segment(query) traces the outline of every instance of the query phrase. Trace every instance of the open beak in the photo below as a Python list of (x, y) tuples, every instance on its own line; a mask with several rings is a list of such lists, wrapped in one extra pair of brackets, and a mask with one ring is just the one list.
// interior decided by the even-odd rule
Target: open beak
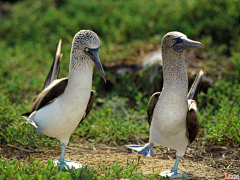
[(185, 49), (192, 48), (196, 48), (203, 47), (203, 46), (200, 42), (191, 40), (191, 39), (186, 38), (188, 37), (181, 37), (181, 41), (180, 41), (172, 46), (172, 48), (175, 52), (180, 53), (182, 53)]
[(99, 49), (89, 49), (88, 51), (84, 51), (92, 60), (95, 64), (97, 68), (101, 74), (105, 82), (106, 82), (106, 78), (102, 65), (100, 61), (98, 50)]

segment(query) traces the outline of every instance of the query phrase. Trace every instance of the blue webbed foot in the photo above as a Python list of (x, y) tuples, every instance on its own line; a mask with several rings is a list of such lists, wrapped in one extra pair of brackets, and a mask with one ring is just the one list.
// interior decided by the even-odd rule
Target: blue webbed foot
[(139, 152), (145, 156), (149, 157), (149, 156), (153, 157), (157, 156), (152, 152), (151, 147), (155, 144), (151, 143), (147, 143), (149, 144), (141, 145), (126, 145), (126, 147), (131, 149), (134, 150), (138, 151)]
[(62, 149), (61, 154), (59, 158), (59, 159), (54, 160), (53, 162), (55, 166), (60, 166), (61, 169), (66, 168), (66, 169), (70, 169), (75, 168), (73, 169), (83, 168), (84, 166), (84, 165), (75, 161), (65, 160), (64, 155), (65, 157), (65, 153), (66, 145), (65, 146), (62, 142)]
[(167, 176), (171, 178), (182, 178), (184, 175), (185, 179), (188, 179), (187, 175), (182, 173), (178, 173), (177, 170), (179, 162), (181, 158), (182, 157), (178, 157), (177, 155), (176, 160), (174, 166), (172, 169), (172, 170), (165, 171), (159, 174), (160, 176), (167, 177)]
[(58, 159), (54, 160), (53, 162), (55, 166), (60, 166), (61, 169), (65, 168), (66, 169), (71, 169), (75, 168), (73, 169), (83, 168), (84, 166), (84, 165), (75, 161), (66, 160), (62, 161), (61, 161)]
[(175, 172), (171, 170), (166, 171), (162, 172), (159, 174), (159, 175), (163, 177), (167, 177), (167, 176), (171, 178), (182, 178), (184, 175), (185, 179), (188, 179), (187, 175), (182, 173), (178, 173), (176, 170)]

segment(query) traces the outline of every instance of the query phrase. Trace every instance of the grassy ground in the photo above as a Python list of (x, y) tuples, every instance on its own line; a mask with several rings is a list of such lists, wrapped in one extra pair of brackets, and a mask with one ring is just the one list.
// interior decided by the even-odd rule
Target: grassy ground
[[(3, 149), (7, 144), (19, 147), (26, 147), (36, 149), (48, 149), (59, 150), (60, 146), (59, 141), (45, 136), (38, 135), (31, 127), (24, 124), (21, 113), (29, 110), (29, 103), (32, 97), (39, 92), (49, 70), (54, 52), (59, 38), (63, 39), (62, 51), (64, 55), (61, 66), (60, 77), (68, 76), (69, 55), (72, 38), (76, 32), (82, 29), (90, 29), (96, 32), (101, 39), (100, 56), (103, 63), (116, 62), (116, 61), (125, 62), (131, 57), (134, 61), (139, 55), (139, 48), (146, 48), (146, 44), (160, 44), (162, 36), (169, 31), (176, 30), (183, 32), (193, 39), (202, 42), (205, 48), (194, 52), (200, 61), (200, 65), (206, 73), (210, 77), (216, 82), (206, 93), (201, 92), (199, 99), (199, 117), (201, 128), (198, 138), (202, 141), (211, 140), (222, 146), (226, 140), (236, 145), (240, 143), (240, 125), (239, 121), (240, 107), (240, 67), (239, 63), (240, 39), (238, 35), (240, 30), (239, 16), (240, 3), (236, 1), (217, 1), (193, 0), (189, 2), (172, 0), (167, 2), (163, 1), (93, 1), (69, 1), (65, 0), (37, 1), (29, 0), (12, 3), (1, 3), (0, 51), (0, 108), (0, 145)], [(132, 74), (126, 74), (119, 76), (106, 71), (107, 79), (113, 86), (110, 91), (106, 91), (106, 85), (98, 73), (94, 73), (93, 82), (93, 87), (97, 95), (92, 111), (84, 121), (74, 132), (70, 140), (70, 146), (74, 147), (83, 144), (89, 147), (100, 144), (106, 144), (110, 146), (137, 143), (139, 139), (145, 142), (148, 140), (149, 128), (146, 119), (146, 107), (150, 96), (148, 92), (149, 88), (148, 76), (150, 68), (138, 75), (143, 79), (138, 83)], [(72, 171), (65, 172), (53, 167), (51, 161), (47, 167), (40, 162), (33, 163), (33, 159), (28, 163), (23, 163), (19, 160), (6, 160), (0, 162), (0, 178), (16, 178), (20, 176), (26, 179), (40, 177), (47, 179), (58, 179), (70, 177), (74, 179), (89, 177), (94, 178), (104, 178), (103, 174), (110, 178), (131, 178), (136, 179), (155, 178), (154, 174), (147, 177), (136, 171), (136, 164), (130, 163), (125, 167), (117, 165), (110, 167)], [(162, 77), (160, 71), (155, 81)]]

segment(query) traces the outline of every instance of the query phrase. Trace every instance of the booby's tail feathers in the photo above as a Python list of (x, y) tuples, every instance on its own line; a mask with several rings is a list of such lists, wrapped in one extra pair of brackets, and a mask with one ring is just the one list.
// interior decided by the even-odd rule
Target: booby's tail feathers
[(54, 80), (58, 78), (58, 74), (60, 69), (60, 63), (62, 58), (61, 49), (61, 45), (62, 41), (60, 38), (57, 49), (56, 50), (52, 65), (49, 73), (44, 84), (44, 85), (43, 89), (47, 88)]
[(190, 90), (189, 91), (188, 96), (187, 94), (188, 99), (191, 99), (196, 101), (197, 103), (197, 96), (199, 92), (200, 88), (201, 78), (202, 80), (203, 74), (204, 74), (202, 70), (200, 70), (192, 85)]
[(155, 157), (156, 155), (152, 152), (151, 147), (155, 144), (151, 143), (147, 143), (149, 144), (141, 145), (126, 145), (126, 147), (131, 149), (134, 150), (138, 151), (139, 152), (143, 155), (148, 157), (152, 156), (150, 157)]
[(36, 130), (39, 134), (43, 134), (38, 127), (35, 122), (24, 116), (21, 116), (27, 121), (26, 124), (30, 124), (32, 127), (36, 129)]

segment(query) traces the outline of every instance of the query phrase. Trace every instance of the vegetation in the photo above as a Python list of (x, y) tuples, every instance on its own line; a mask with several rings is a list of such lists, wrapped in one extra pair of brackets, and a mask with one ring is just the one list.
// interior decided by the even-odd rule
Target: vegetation
[[(54, 169), (54, 164), (49, 159), (47, 167), (38, 161), (35, 161), (31, 158), (29, 163), (25, 164), (20, 161), (14, 160), (10, 162), (6, 161), (1, 162), (0, 167), (0, 179), (6, 179), (4, 178), (13, 179), (21, 179), (25, 180), (32, 179), (60, 179), (58, 180), (65, 179), (127, 179), (131, 178), (143, 180), (141, 179), (157, 179), (157, 175), (153, 174), (154, 175), (143, 175), (143, 173), (137, 173), (136, 171), (139, 161), (135, 164), (134, 162), (128, 163), (126, 167), (119, 166), (117, 162), (115, 166), (111, 167), (104, 166), (100, 167), (100, 166), (96, 169), (89, 169), (86, 167), (82, 169), (74, 170), (62, 170), (58, 167)], [(164, 178), (159, 178), (162, 179)]]
[[(26, 146), (38, 149), (43, 148), (58, 149), (60, 144), (58, 140), (38, 135), (31, 127), (26, 125), (21, 117), (22, 113), (29, 110), (29, 102), (34, 95), (41, 91), (42, 86), (50, 67), (52, 58), (59, 38), (63, 39), (62, 53), (64, 54), (61, 66), (60, 77), (68, 76), (69, 55), (72, 38), (76, 32), (82, 29), (90, 29), (96, 32), (101, 39), (100, 56), (102, 62), (126, 61), (129, 56), (138, 56), (137, 48), (144, 44), (159, 44), (163, 35), (169, 31), (175, 30), (185, 33), (192, 39), (201, 41), (205, 48), (195, 52), (202, 61), (201, 65), (208, 76), (214, 79), (216, 83), (205, 93), (201, 92), (199, 99), (199, 118), (202, 131), (197, 138), (202, 140), (213, 139), (220, 145), (226, 138), (234, 143), (240, 143), (240, 125), (239, 121), (240, 107), (240, 68), (239, 63), (240, 53), (240, 33), (239, 14), (240, 4), (238, 0), (234, 1), (194, 0), (189, 1), (177, 0), (163, 1), (159, 0), (149, 1), (145, 0), (139, 1), (109, 1), (83, 0), (79, 1), (61, 0), (26, 0), (12, 3), (0, 3), (0, 17), (1, 21), (0, 34), (0, 117), (0, 145), (11, 144), (18, 146)], [(148, 79), (150, 68), (139, 74), (140, 83), (133, 78), (133, 73), (118, 75), (106, 72), (108, 82), (112, 84), (111, 90), (106, 92), (106, 86), (96, 70), (93, 79), (93, 88), (98, 95), (91, 112), (81, 125), (76, 129), (71, 137), (70, 143), (74, 146), (81, 142), (89, 145), (101, 143), (122, 145), (136, 142), (136, 134), (144, 141), (148, 141), (149, 129), (146, 119), (146, 107), (150, 96)], [(154, 179), (157, 175), (146, 177), (136, 171), (136, 164), (130, 162), (127, 167), (121, 167), (117, 164), (113, 167), (100, 167), (96, 169), (87, 169), (72, 171), (61, 171), (53, 166), (51, 162), (46, 167), (40, 162), (33, 162), (32, 158), (28, 165), (16, 160), (5, 160), (0, 162), (0, 179), (9, 178), (35, 179), (39, 176), (43, 179), (61, 179), (70, 178), (75, 179), (87, 177), (94, 179), (128, 178), (137, 179), (145, 178)], [(153, 83), (157, 83), (162, 76), (161, 69)]]

